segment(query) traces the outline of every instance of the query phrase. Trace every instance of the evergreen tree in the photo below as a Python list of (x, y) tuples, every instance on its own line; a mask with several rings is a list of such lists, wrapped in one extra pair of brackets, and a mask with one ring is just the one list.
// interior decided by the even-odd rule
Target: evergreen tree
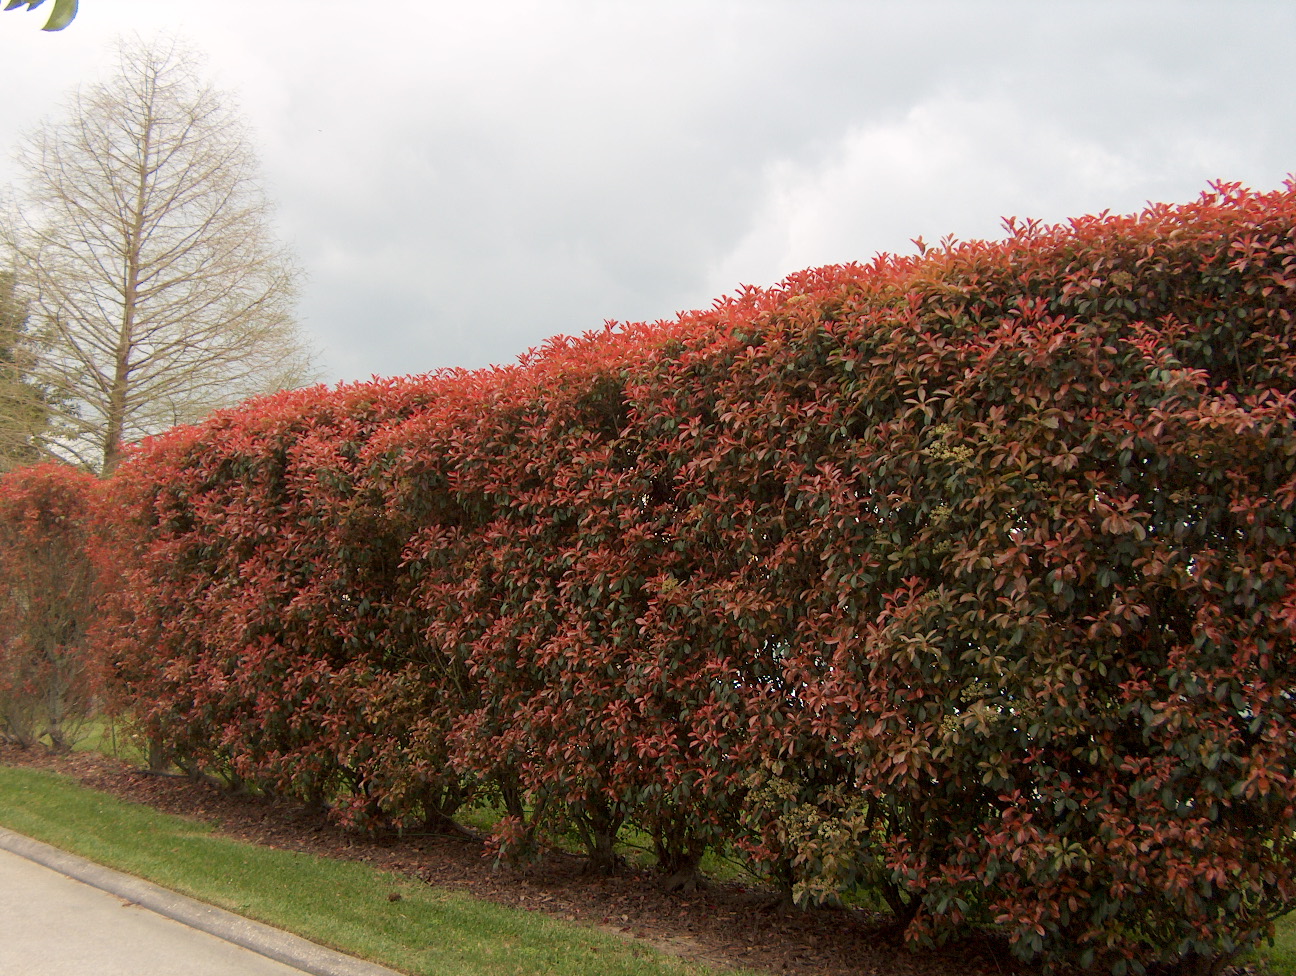
[(26, 310), (16, 297), (14, 274), (0, 271), (0, 474), (40, 459), (43, 455), (41, 444), (49, 433), (52, 419), (50, 392), (32, 379), (32, 369), (37, 359), (37, 344), (28, 331)]

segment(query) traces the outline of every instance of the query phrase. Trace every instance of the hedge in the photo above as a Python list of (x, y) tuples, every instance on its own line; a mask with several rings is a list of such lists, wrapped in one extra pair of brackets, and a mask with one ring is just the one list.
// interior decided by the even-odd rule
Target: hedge
[(1264, 936), (1293, 902), (1293, 631), (1296, 615), (1293, 308), (1296, 304), (1296, 184), (1268, 194), (1221, 183), (1192, 204), (1081, 218), (1061, 226), (1010, 222), (1004, 241), (959, 243), (799, 274), (771, 289), (747, 289), (703, 312), (552, 341), (512, 366), (300, 391), (254, 402), (139, 447), (113, 481), (132, 538), (129, 585), (108, 651), (139, 715), (179, 763), (328, 806), (351, 823), (441, 824), (474, 796), (504, 808), (496, 842), (502, 856), (525, 856), (545, 823), (577, 832), (597, 869), (615, 869), (618, 832), (633, 823), (653, 837), (663, 871), (688, 882), (706, 848), (742, 851), (803, 902), (831, 901), (863, 887), (891, 906), (915, 943), (941, 942), (984, 922), (1000, 926), (1022, 958), (1136, 971), (1202, 966)]

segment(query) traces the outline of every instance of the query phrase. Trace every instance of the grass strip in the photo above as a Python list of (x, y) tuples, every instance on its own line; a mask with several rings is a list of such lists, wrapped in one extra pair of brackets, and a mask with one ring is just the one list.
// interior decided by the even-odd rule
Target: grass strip
[[(216, 835), (211, 827), (81, 787), (69, 778), (48, 772), (0, 766), (0, 825), (99, 863), (359, 957), (420, 976), (483, 976), (522, 974), (553, 976), (705, 976), (715, 970), (682, 962), (595, 930), (447, 892), (360, 864), (242, 843)], [(1277, 921), (1274, 945), (1261, 947), (1253, 954), (1273, 976), (1296, 976), (1296, 918), (1289, 915)]]
[(1253, 957), (1263, 962), (1266, 970), (1276, 976), (1296, 976), (1296, 916), (1290, 914), (1276, 920), (1274, 942), (1273, 946), (1263, 945), (1254, 951)]
[(430, 976), (586, 976), (701, 976), (714, 972), (589, 928), (478, 900), (355, 863), (242, 843), (216, 835), (211, 827), (84, 788), (65, 776), (42, 771), (0, 767), (0, 824), (51, 845), (347, 953), (409, 973)]

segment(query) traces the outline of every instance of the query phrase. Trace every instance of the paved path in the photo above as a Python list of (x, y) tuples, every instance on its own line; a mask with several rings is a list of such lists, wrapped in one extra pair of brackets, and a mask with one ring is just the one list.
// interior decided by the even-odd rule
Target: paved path
[(397, 976), (392, 971), (331, 951), (295, 936), (190, 899), (134, 877), (104, 868), (0, 827), (0, 976), (303, 976)]

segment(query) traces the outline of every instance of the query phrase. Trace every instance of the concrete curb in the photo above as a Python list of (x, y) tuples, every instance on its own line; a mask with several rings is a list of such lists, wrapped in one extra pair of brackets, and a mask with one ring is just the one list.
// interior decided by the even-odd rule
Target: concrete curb
[(395, 971), (336, 952), (294, 935), (184, 896), (144, 880), (102, 866), (4, 828), (0, 826), (0, 848), (174, 920), (315, 976), (401, 976)]

